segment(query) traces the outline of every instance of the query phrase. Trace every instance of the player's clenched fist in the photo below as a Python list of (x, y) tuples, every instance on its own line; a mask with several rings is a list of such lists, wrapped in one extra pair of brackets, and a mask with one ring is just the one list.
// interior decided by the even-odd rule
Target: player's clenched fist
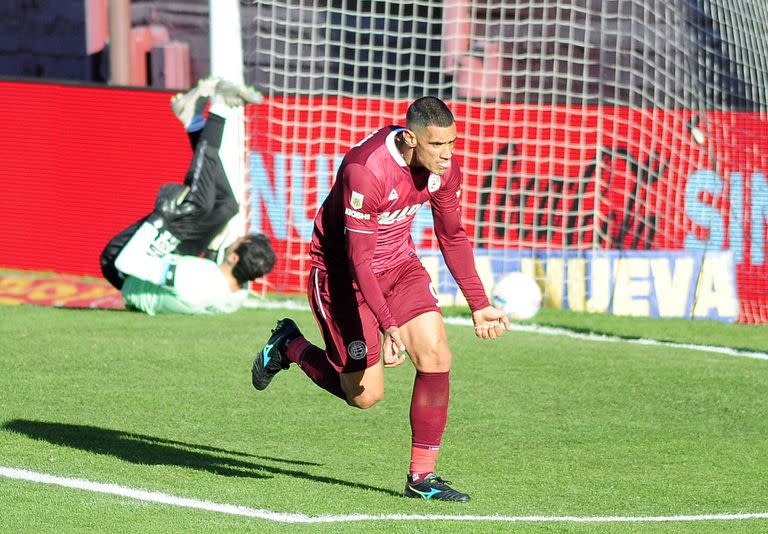
[(383, 350), (384, 367), (394, 367), (404, 362), (406, 349), (400, 337), (399, 329), (395, 326), (393, 326), (386, 329), (384, 333)]

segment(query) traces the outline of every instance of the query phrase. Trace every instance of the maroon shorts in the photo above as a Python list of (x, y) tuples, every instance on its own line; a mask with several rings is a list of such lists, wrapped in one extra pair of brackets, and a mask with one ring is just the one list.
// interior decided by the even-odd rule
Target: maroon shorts
[[(328, 360), (335, 369), (342, 373), (361, 371), (376, 364), (380, 360), (381, 344), (381, 331), (377, 320), (349, 275), (329, 273), (313, 267), (309, 273), (308, 288), (309, 303), (324, 338)], [(399, 265), (376, 275), (381, 289), (397, 325), (401, 326), (419, 315), (432, 311), (440, 311), (436, 294), (430, 278), (419, 259), (415, 257)]]

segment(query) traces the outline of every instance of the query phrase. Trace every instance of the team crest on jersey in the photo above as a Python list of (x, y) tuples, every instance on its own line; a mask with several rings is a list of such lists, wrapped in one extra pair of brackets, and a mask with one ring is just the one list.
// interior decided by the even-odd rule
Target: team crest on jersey
[(390, 193), (388, 197), (388, 201), (392, 201), (395, 200), (399, 198), (398, 194), (395, 188), (393, 188)]
[(362, 208), (363, 205), (364, 195), (353, 190), (351, 197), (350, 203), (353, 208), (358, 210)]
[(347, 352), (350, 358), (356, 360), (360, 360), (364, 358), (367, 354), (368, 348), (364, 341), (359, 340), (355, 340), (350, 343), (347, 348)]
[(427, 188), (430, 193), (437, 191), (439, 188), (441, 183), (439, 175), (434, 174), (430, 174), (428, 181)]

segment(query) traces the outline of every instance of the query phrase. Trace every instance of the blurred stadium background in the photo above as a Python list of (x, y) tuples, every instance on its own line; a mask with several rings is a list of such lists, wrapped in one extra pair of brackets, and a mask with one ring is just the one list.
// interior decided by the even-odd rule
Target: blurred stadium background
[[(5, 160), (1, 182), (0, 267), (99, 276), (98, 254), (108, 238), (149, 209), (159, 184), (182, 178), (190, 151), (169, 108), (169, 96), (217, 70), (216, 37), (229, 30), (241, 44), (240, 75), (266, 95), (263, 103), (245, 110), (241, 171), (232, 173), (243, 202), (242, 225), (269, 234), (280, 258), (277, 268), (254, 288), (265, 293), (301, 293), (314, 212), (331, 185), (334, 169), (347, 148), (380, 126), (400, 122), (410, 100), (428, 93), (449, 100), (461, 130), (459, 153), (465, 175), (461, 214), (476, 251), (478, 268), (489, 288), (506, 272), (522, 270), (537, 277), (548, 307), (650, 317), (704, 318), (751, 323), (768, 323), (768, 268), (765, 248), (768, 220), (768, 4), (762, 0), (419, 0), (407, 3), (388, 1), (242, 1), (41, 0), (5, 3), (0, 9), (0, 96), (5, 104)], [(427, 207), (417, 212), (413, 237), (446, 305), (463, 303), (440, 258)], [(235, 4), (240, 23), (215, 27), (216, 11)], [(129, 60), (119, 66), (114, 58), (119, 43)], [(121, 27), (114, 21), (119, 9), (128, 14)]]

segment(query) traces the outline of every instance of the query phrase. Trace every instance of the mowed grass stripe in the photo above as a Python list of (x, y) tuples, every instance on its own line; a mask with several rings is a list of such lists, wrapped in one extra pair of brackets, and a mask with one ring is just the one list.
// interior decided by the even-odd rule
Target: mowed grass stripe
[(26, 481), (113, 495), (154, 503), (203, 510), (211, 512), (248, 517), (289, 524), (304, 524), (397, 521), (413, 522), (418, 521), (483, 522), (520, 523), (643, 523), (725, 521), (735, 521), (751, 519), (768, 519), (768, 513), (707, 514), (691, 515), (677, 515), (646, 517), (630, 517), (610, 516), (606, 517), (538, 516), (482, 516), (455, 514), (390, 514), (374, 515), (362, 513), (336, 516), (308, 516), (304, 514), (294, 514), (282, 513), (266, 510), (259, 510), (239, 505), (217, 503), (154, 492), (74, 478), (54, 476), (22, 469), (6, 467), (0, 467), (0, 477)]
[[(292, 315), (313, 342), (319, 339), (310, 313), (247, 309), (228, 317), (150, 317), (123, 312), (0, 306), (0, 440), (4, 465), (60, 477), (75, 477), (215, 503), (242, 503), (251, 509), (311, 517), (451, 515), (520, 518), (695, 517), (768, 511), (768, 410), (766, 364), (762, 361), (667, 347), (598, 342), (522, 331), (509, 333), (495, 342), (476, 340), (470, 327), (448, 325), (448, 339), (454, 355), (451, 408), (438, 471), (474, 498), (464, 507), (401, 498), (410, 447), (408, 413), (414, 368), (409, 364), (387, 371), (385, 400), (369, 411), (354, 410), (316, 387), (295, 367), (277, 376), (266, 392), (254, 392), (249, 383), (250, 363), (279, 317)], [(64, 489), (55, 494), (40, 484), (0, 483), (0, 527), (55, 532), (60, 524), (89, 525), (99, 531), (129, 531), (151, 522), (153, 532), (188, 530), (203, 520), (206, 531), (247, 531), (253, 519), (186, 509), (121, 503)], [(720, 523), (697, 522), (695, 532), (737, 532), (765, 528), (760, 517)], [(437, 532), (493, 532), (499, 523), (435, 522)], [(762, 340), (752, 344), (739, 327), (718, 330), (719, 342), (734, 332), (734, 346), (763, 351)], [(382, 520), (379, 526), (393, 532), (413, 532), (407, 521)], [(661, 320), (647, 335), (671, 337), (670, 324)], [(634, 523), (614, 523), (606, 532), (635, 532)], [(663, 532), (689, 532), (680, 521), (667, 524)], [(341, 523), (314, 526), (325, 532), (345, 532)], [(276, 532), (290, 527), (274, 521), (259, 524)], [(581, 531), (576, 522), (554, 527), (555, 531)], [(689, 329), (681, 341), (689, 342), (699, 334)], [(699, 323), (703, 338), (712, 325)], [(595, 323), (605, 332), (614, 327)]]

